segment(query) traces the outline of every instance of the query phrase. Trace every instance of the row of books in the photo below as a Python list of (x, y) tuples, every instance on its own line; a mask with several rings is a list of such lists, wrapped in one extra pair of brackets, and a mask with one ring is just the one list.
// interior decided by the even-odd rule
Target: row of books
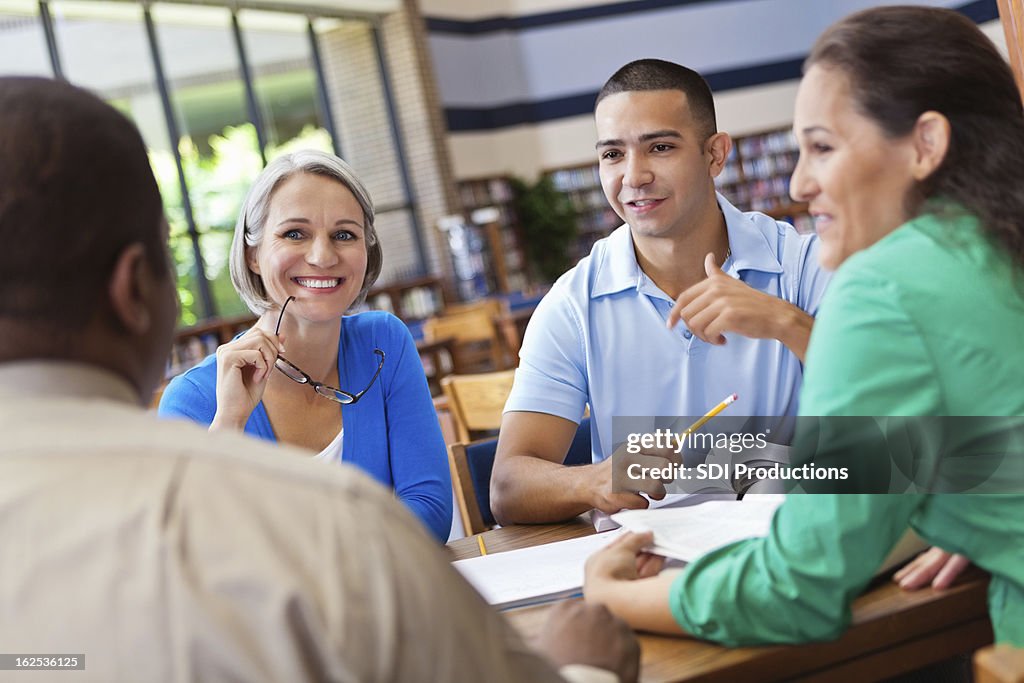
[(778, 175), (790, 176), (796, 165), (799, 155), (795, 152), (784, 152), (753, 158), (745, 158), (742, 163), (743, 172), (747, 180), (767, 178)]
[(776, 204), (790, 204), (789, 191), (789, 175), (781, 175), (723, 188), (723, 192), (734, 203), (744, 209), (757, 210), (763, 210)]
[(505, 178), (492, 178), (479, 181), (467, 181), (459, 184), (460, 199), (466, 208), (500, 204), (511, 201), (512, 197), (511, 184)]
[(555, 187), (561, 191), (597, 188), (601, 187), (598, 167), (596, 163), (594, 165), (554, 171), (551, 175)]
[(773, 132), (739, 138), (737, 146), (741, 157), (748, 158), (784, 152), (792, 152), (798, 150), (798, 144), (791, 130), (787, 129)]
[[(401, 292), (399, 305), (403, 319), (411, 320), (423, 319), (435, 314), (443, 308), (443, 302), (439, 301), (438, 295), (433, 288), (424, 286), (411, 288)], [(386, 293), (380, 293), (368, 300), (362, 310), (380, 310), (398, 314), (394, 307), (392, 298)]]

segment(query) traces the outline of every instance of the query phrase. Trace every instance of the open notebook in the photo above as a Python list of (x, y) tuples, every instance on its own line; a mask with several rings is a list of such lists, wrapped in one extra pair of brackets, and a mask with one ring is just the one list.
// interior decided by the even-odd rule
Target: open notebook
[(507, 609), (572, 597), (579, 594), (582, 588), (584, 565), (587, 558), (612, 540), (620, 532), (608, 532), (516, 550), (492, 554), (453, 562), (453, 566), (465, 577), (490, 604), (500, 609)]
[[(478, 590), (488, 603), (501, 610), (572, 597), (581, 593), (586, 559), (621, 533), (612, 531), (579, 538), (453, 562), (453, 566)], [(712, 501), (684, 508), (624, 511), (613, 515), (626, 529), (641, 531), (652, 530), (655, 535), (654, 553), (685, 562), (728, 544), (746, 538), (765, 536), (768, 532), (774, 512), (784, 499), (781, 495), (746, 496), (743, 501)], [(909, 530), (878, 570), (880, 575), (926, 548), (926, 544)]]

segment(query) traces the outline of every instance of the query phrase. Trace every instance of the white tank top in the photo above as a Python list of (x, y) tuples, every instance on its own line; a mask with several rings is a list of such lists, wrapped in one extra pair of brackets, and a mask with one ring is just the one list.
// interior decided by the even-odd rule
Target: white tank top
[(332, 441), (323, 451), (314, 456), (314, 460), (326, 462), (341, 462), (342, 456), (344, 433), (344, 426)]

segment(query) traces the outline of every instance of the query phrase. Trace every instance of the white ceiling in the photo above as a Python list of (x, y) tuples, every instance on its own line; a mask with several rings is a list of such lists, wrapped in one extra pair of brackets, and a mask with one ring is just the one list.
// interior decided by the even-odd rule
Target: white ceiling
[[(347, 11), (364, 12), (379, 14), (387, 14), (398, 10), (401, 6), (401, 0), (274, 0), (274, 4), (286, 6), (314, 7), (333, 12), (343, 12)], [(243, 0), (238, 5), (243, 6), (247, 3)]]
[[(402, 0), (152, 0), (153, 5), (199, 5), (293, 11), (302, 14), (312, 14), (333, 17), (371, 18), (401, 10)], [(53, 4), (52, 10), (59, 6), (64, 7), (67, 12), (94, 15), (101, 13), (104, 6), (119, 5), (139, 5), (144, 4), (139, 0), (56, 0)], [(11, 16), (34, 15), (38, 13), (36, 0), (0, 0), (0, 14)]]
[[(401, 8), (402, 0), (163, 0), (168, 2), (271, 10), (275, 9), (288, 10), (306, 14), (317, 14), (334, 17), (370, 17), (389, 14)], [(138, 0), (127, 0), (134, 3)]]

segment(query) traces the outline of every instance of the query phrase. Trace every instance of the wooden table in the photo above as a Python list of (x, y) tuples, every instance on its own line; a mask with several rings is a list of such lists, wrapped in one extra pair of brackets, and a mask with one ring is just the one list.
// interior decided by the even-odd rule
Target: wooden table
[[(969, 652), (992, 642), (992, 631), (987, 612), (986, 595), (988, 578), (981, 570), (971, 569), (951, 588), (943, 592), (927, 589), (915, 592), (904, 592), (886, 578), (877, 579), (854, 604), (852, 626), (836, 641), (806, 645), (745, 648), (727, 648), (694, 639), (638, 634), (642, 649), (642, 681), (730, 682), (745, 681), (863, 682), (880, 680)], [(509, 527), (482, 533), (489, 554), (592, 534), (594, 529), (582, 520), (563, 524)], [(511, 622), (528, 638), (538, 634), (549, 606), (542, 605), (504, 612)], [(480, 555), (475, 536), (449, 543), (454, 560)]]

